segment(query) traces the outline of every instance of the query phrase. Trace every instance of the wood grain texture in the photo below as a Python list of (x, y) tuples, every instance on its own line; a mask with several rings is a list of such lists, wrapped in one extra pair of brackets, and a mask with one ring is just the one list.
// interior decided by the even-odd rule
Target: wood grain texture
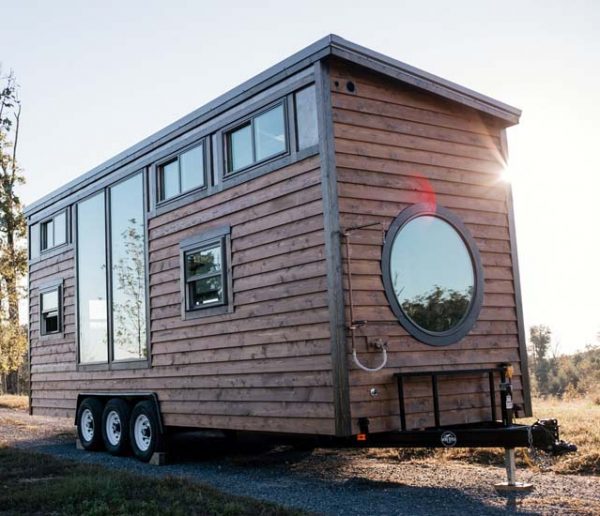
[[(187, 426), (294, 432), (334, 433), (334, 421), (331, 353), (325, 258), (325, 244), (319, 158), (313, 157), (151, 219), (149, 223), (149, 276), (151, 355), (151, 368), (96, 371), (76, 370), (74, 256), (72, 251), (35, 264), (31, 267), (30, 328), (32, 356), (32, 406), (35, 414), (73, 415), (77, 393), (83, 391), (154, 391), (158, 393), (165, 423)], [(225, 224), (231, 227), (233, 294), (234, 309), (231, 313), (186, 321), (181, 318), (181, 301), (179, 241)], [(39, 338), (39, 305), (36, 294), (39, 286), (58, 277), (64, 278), (65, 334), (51, 339)]]
[[(517, 335), (517, 319), (506, 186), (498, 180), (503, 164), (500, 125), (491, 123), (475, 111), (364, 71), (339, 64), (332, 69), (331, 83), (341, 226), (348, 227), (379, 222), (385, 231), (403, 209), (420, 202), (434, 202), (452, 211), (461, 218), (473, 236), (481, 254), (485, 278), (483, 303), (479, 318), (469, 334), (459, 342), (442, 348), (425, 345), (410, 336), (398, 322), (388, 305), (381, 274), (382, 232), (377, 228), (355, 231), (352, 236), (352, 281), (355, 319), (367, 321), (367, 325), (357, 331), (356, 345), (360, 361), (372, 367), (379, 363), (380, 355), (369, 348), (368, 342), (379, 337), (389, 345), (387, 367), (376, 373), (368, 373), (359, 369), (348, 354), (352, 425), (356, 432), (358, 417), (369, 417), (372, 431), (399, 429), (398, 393), (393, 373), (402, 371), (447, 370), (493, 367), (502, 362), (515, 363), (515, 401), (523, 403)], [(488, 381), (470, 377), (440, 381), (442, 423), (460, 423), (490, 419)], [(433, 425), (431, 385), (426, 382), (408, 382), (405, 389), (408, 426), (414, 429)], [(343, 248), (345, 301), (348, 306), (348, 268), (346, 252)], [(376, 386), (381, 395), (375, 400), (368, 393), (371, 386)], [(348, 80), (356, 85), (353, 93), (346, 89)]]

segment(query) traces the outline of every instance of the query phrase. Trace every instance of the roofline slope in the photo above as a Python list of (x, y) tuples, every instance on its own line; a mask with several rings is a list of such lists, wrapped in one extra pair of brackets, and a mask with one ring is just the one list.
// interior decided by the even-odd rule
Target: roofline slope
[(165, 144), (226, 110), (231, 108), (272, 85), (330, 55), (357, 64), (419, 88), (468, 106), (500, 119), (510, 125), (518, 123), (520, 110), (489, 97), (344, 39), (331, 33), (218, 97), (130, 147), (26, 207), (24, 211), (28, 217), (79, 189), (105, 177), (115, 170)]

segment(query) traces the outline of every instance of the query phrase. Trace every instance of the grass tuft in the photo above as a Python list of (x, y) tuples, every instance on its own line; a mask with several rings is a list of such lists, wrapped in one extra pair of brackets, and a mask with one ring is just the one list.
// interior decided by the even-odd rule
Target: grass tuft
[(97, 516), (128, 515), (177, 515), (200, 514), (225, 516), (239, 515), (279, 516), (302, 513), (285, 509), (269, 503), (223, 494), (212, 488), (176, 478), (152, 479), (122, 472), (107, 472), (103, 468), (64, 461), (48, 456), (7, 448), (0, 448), (0, 506), (3, 514), (48, 514)]
[(29, 400), (27, 396), (7, 395), (0, 395), (0, 408), (5, 408), (19, 410), (27, 410), (29, 406)]

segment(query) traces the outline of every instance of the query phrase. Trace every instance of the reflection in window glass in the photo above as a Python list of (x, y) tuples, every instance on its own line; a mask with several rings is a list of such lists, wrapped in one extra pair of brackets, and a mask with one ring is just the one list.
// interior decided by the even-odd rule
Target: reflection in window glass
[(139, 359), (147, 357), (145, 281), (146, 271), (145, 262), (143, 182), (142, 174), (140, 173), (110, 188), (111, 234), (111, 249), (112, 271), (111, 277), (112, 295), (113, 347), (114, 360)]
[(219, 246), (194, 253), (188, 254), (186, 258), (186, 265), (188, 278), (213, 272), (219, 272), (221, 269), (221, 248)]
[(294, 94), (295, 98), (297, 129), (298, 149), (304, 149), (318, 144), (318, 131), (317, 120), (316, 97), (316, 89), (314, 84)]
[(40, 223), (30, 226), (29, 235), (29, 239), (30, 259), (34, 259), (40, 257)]
[(77, 273), (78, 295), (80, 363), (106, 362), (108, 358), (107, 303), (106, 285), (105, 210), (104, 192), (81, 202), (77, 205)]
[(390, 271), (394, 292), (400, 306), (407, 317), (424, 330), (435, 333), (447, 331), (457, 326), (467, 314), (474, 294), (475, 276), (470, 254), (464, 241), (455, 229), (445, 221), (435, 216), (425, 215), (414, 218), (404, 225), (396, 235), (392, 247), (390, 265)]
[(42, 249), (46, 250), (54, 247), (54, 221), (50, 220), (42, 224)]
[(199, 145), (180, 155), (181, 193), (199, 187), (204, 186), (204, 167), (203, 146)]
[(54, 218), (54, 245), (56, 246), (64, 244), (66, 241), (66, 212), (62, 212)]
[(161, 171), (161, 180), (162, 184), (161, 193), (161, 201), (175, 196), (180, 193), (179, 182), (179, 172), (178, 161), (176, 160), (162, 166)]
[(54, 290), (41, 294), (41, 334), (46, 335), (60, 332), (59, 319), (59, 289), (57, 288)]
[(253, 124), (256, 152), (255, 160), (260, 161), (276, 154), (283, 152), (286, 149), (283, 105), (280, 105), (256, 117)]
[(251, 125), (249, 124), (236, 130), (229, 134), (230, 166), (230, 171), (235, 171), (250, 165), (254, 162), (252, 146), (252, 140)]
[(211, 247), (185, 253), (185, 279), (187, 287), (187, 310), (193, 310), (200, 309), (207, 305), (224, 304), (223, 277), (222, 265), (223, 241)]

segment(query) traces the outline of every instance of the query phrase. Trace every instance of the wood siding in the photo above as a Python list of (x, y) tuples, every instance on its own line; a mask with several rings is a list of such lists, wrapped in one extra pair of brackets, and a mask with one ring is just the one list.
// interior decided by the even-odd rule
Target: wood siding
[[(74, 258), (73, 249), (30, 267), (30, 330), (32, 373), (32, 404), (34, 413), (73, 416), (77, 393), (83, 391), (154, 391), (158, 393), (165, 424), (232, 429), (331, 434), (334, 430), (330, 337), (324, 245), (323, 212), (319, 158), (314, 156), (149, 220), (149, 275), (151, 355), (152, 368), (105, 371), (78, 371), (76, 364)], [(182, 320), (179, 254), (179, 241), (223, 224), (231, 225), (233, 292), (234, 313), (190, 320)], [(65, 335), (39, 339), (38, 289), (44, 282), (64, 278)]]
[[(400, 427), (397, 387), (392, 374), (396, 372), (493, 367), (504, 361), (515, 365), (515, 403), (523, 403), (507, 202), (507, 188), (498, 178), (502, 168), (501, 139), (502, 126), (482, 117), (478, 112), (353, 67), (334, 63), (331, 74), (331, 83), (341, 228), (380, 222), (385, 230), (402, 210), (417, 202), (435, 202), (457, 214), (464, 222), (478, 245), (483, 263), (485, 280), (483, 305), (478, 320), (469, 334), (458, 343), (440, 348), (421, 343), (408, 334), (398, 322), (387, 302), (381, 275), (382, 230), (376, 227), (355, 232), (352, 236), (352, 276), (355, 320), (368, 320), (367, 325), (357, 331), (357, 349), (362, 362), (371, 366), (378, 365), (382, 355), (368, 349), (368, 341), (378, 338), (388, 342), (388, 366), (375, 374), (358, 369), (348, 354), (352, 430), (358, 431), (357, 418), (369, 417), (371, 431), (394, 430)], [(487, 377), (440, 379), (441, 424), (486, 420), (491, 417)], [(433, 426), (433, 416), (430, 379), (406, 381), (405, 390), (408, 428)], [(348, 286), (346, 254), (344, 250), (344, 283), (346, 295)], [(380, 394), (375, 400), (369, 394), (370, 387), (376, 387)], [(354, 84), (354, 92), (347, 88), (349, 80)]]

